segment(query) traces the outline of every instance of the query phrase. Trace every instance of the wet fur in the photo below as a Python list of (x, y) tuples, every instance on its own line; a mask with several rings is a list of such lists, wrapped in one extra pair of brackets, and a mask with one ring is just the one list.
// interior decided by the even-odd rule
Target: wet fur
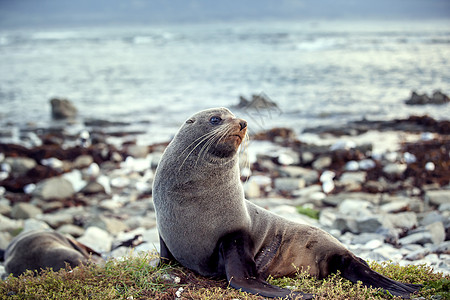
[[(239, 131), (238, 120), (227, 109), (219, 108), (199, 112), (189, 119), (180, 129), (166, 150), (157, 169), (153, 189), (153, 198), (156, 210), (158, 228), (160, 236), (162, 261), (177, 261), (186, 267), (206, 276), (226, 276), (232, 287), (267, 297), (291, 297), (302, 296), (305, 300), (314, 296), (269, 285), (265, 280), (269, 274), (275, 277), (289, 276), (295, 274), (297, 268), (308, 270), (314, 276), (321, 278), (340, 270), (342, 275), (353, 282), (361, 281), (368, 286), (383, 288), (396, 295), (408, 298), (410, 293), (418, 290), (421, 286), (399, 283), (372, 271), (365, 262), (351, 253), (337, 240), (323, 230), (307, 225), (289, 221), (245, 200), (239, 172), (237, 149), (228, 136)], [(224, 121), (222, 125), (214, 126), (209, 123), (211, 116), (220, 116)]]

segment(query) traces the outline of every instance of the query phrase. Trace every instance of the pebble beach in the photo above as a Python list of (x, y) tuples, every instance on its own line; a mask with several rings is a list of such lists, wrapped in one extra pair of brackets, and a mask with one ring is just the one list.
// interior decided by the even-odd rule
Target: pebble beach
[[(347, 123), (343, 126), (321, 126), (307, 129), (299, 136), (292, 128), (282, 127), (252, 132), (250, 139), (241, 149), (241, 177), (247, 199), (288, 219), (313, 225), (328, 231), (356, 254), (367, 260), (388, 261), (402, 265), (411, 264), (424, 264), (432, 266), (435, 271), (450, 275), (450, 121), (437, 120), (425, 115), (392, 120), (370, 121), (364, 119)], [(152, 182), (158, 162), (168, 142), (143, 145), (138, 143), (134, 132), (110, 130), (118, 125), (102, 120), (83, 120), (85, 126), (89, 121), (89, 130), (71, 131), (72, 122), (69, 118), (60, 120), (59, 126), (22, 131), (19, 143), (0, 142), (0, 249), (5, 249), (14, 236), (21, 232), (36, 229), (53, 230), (70, 235), (107, 258), (119, 258), (132, 253), (160, 250), (152, 197)], [(237, 116), (242, 110), (236, 108), (234, 112)], [(0, 273), (5, 276), (4, 269), (0, 265)]]

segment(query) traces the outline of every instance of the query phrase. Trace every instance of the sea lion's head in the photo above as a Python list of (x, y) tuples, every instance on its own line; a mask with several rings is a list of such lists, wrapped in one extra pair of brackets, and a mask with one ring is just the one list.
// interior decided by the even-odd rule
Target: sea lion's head
[(185, 158), (205, 156), (207, 154), (216, 158), (228, 158), (235, 155), (246, 136), (247, 130), (247, 121), (237, 118), (226, 108), (214, 108), (212, 109), (204, 110), (197, 113), (192, 116), (183, 124), (174, 140), (176, 140), (177, 144), (181, 143), (185, 147), (180, 156)]

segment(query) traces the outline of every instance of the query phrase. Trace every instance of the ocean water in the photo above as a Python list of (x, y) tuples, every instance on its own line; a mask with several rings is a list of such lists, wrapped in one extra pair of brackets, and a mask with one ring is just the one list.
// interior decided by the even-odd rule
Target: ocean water
[(232, 109), (235, 114), (249, 120), (250, 130), (257, 131), (277, 126), (288, 126), (300, 134), (305, 127), (343, 123), (363, 118), (374, 119), (388, 119), (427, 114), (439, 119), (449, 119), (450, 105), (413, 107), (403, 104), (413, 90), (430, 94), (437, 89), (450, 95), (450, 21), (385, 22), (381, 21), (318, 21), (290, 22), (262, 21), (253, 22), (158, 25), (54, 29), (0, 30), (0, 125), (4, 136), (7, 131), (19, 132), (22, 128), (55, 126), (55, 122), (51, 120), (49, 99), (56, 96), (70, 99), (80, 111), (79, 123), (74, 129), (80, 129), (84, 118), (92, 118), (132, 123), (123, 130), (141, 130), (146, 132), (139, 136), (139, 143), (150, 143), (168, 140), (184, 120), (198, 110), (218, 106), (231, 107), (238, 103), (239, 94), (249, 98), (253, 94), (264, 93), (279, 105), (279, 111), (256, 111)]

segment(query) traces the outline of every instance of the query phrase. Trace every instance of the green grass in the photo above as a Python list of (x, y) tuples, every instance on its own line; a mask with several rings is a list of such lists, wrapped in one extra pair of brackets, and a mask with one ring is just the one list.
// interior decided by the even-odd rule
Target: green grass
[(314, 209), (302, 206), (299, 206), (295, 208), (297, 208), (297, 212), (300, 214), (302, 214), (314, 219), (318, 220), (319, 218), (319, 211)]
[[(151, 254), (129, 257), (123, 260), (108, 260), (104, 266), (94, 265), (84, 265), (71, 270), (61, 270), (56, 272), (49, 270), (43, 270), (37, 277), (30, 271), (16, 278), (11, 276), (0, 282), (0, 299), (134, 299), (175, 299), (177, 291), (182, 288), (181, 299), (262, 299), (259, 297), (240, 292), (228, 287), (226, 280), (202, 277), (178, 265), (166, 265), (159, 267), (152, 266), (150, 262), (154, 260), (155, 256)], [(290, 278), (268, 279), (270, 283), (302, 291), (317, 294), (316, 299), (396, 299), (378, 290), (367, 288), (359, 284), (354, 284), (336, 274), (320, 280), (311, 277), (305, 272), (298, 272), (296, 276)], [(372, 262), (371, 267), (377, 271), (396, 280), (411, 283), (422, 283), (425, 287), (416, 295), (429, 299), (450, 299), (449, 288), (450, 277), (434, 272), (430, 267), (422, 266), (412, 266), (402, 267), (388, 262), (380, 264)]]

